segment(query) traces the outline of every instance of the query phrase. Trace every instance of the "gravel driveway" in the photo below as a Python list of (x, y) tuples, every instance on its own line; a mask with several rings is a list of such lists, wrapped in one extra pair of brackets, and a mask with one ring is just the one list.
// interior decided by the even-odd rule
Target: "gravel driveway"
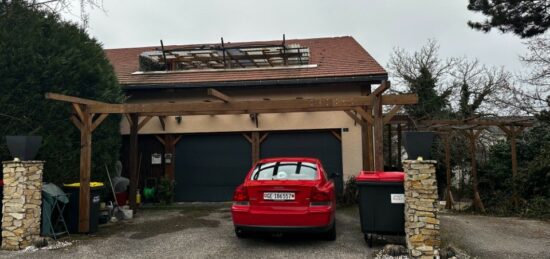
[(0, 251), (0, 257), (51, 258), (86, 258), (97, 257), (130, 258), (290, 258), (372, 258), (373, 250), (368, 248), (362, 236), (356, 207), (338, 209), (337, 216), (337, 240), (333, 242), (321, 240), (314, 237), (302, 236), (265, 236), (240, 240), (235, 237), (231, 220), (228, 204), (216, 204), (214, 205), (187, 205), (175, 210), (141, 210), (138, 216), (133, 221), (101, 228), (96, 236), (71, 236), (72, 246), (55, 250), (40, 250), (33, 252), (14, 252)]
[(458, 247), (479, 258), (509, 258), (513, 259), (518, 258), (550, 258), (550, 223), (542, 221), (514, 218), (479, 216), (475, 215), (453, 214), (441, 214), (441, 233), (443, 242)]

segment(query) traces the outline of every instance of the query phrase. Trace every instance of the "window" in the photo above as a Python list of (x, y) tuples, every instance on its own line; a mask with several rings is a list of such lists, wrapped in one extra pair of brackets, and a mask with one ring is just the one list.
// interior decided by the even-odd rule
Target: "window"
[(318, 179), (317, 167), (316, 164), (307, 162), (269, 162), (271, 163), (258, 164), (252, 173), (251, 180), (314, 180)]

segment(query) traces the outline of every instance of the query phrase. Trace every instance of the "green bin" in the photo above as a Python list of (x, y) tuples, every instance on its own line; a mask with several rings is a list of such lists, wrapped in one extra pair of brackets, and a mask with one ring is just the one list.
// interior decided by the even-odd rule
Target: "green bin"
[[(80, 190), (80, 183), (74, 183), (70, 184), (65, 184), (63, 188), (66, 193), (70, 194), (69, 198), (69, 202), (66, 207), (64, 215), (69, 233), (80, 233), (78, 229), (79, 217), (79, 210), (80, 206), (79, 202)], [(99, 223), (100, 213), (100, 197), (103, 192), (105, 188), (103, 183), (99, 182), (90, 182), (90, 190), (89, 231), (86, 233), (93, 233), (97, 232)]]

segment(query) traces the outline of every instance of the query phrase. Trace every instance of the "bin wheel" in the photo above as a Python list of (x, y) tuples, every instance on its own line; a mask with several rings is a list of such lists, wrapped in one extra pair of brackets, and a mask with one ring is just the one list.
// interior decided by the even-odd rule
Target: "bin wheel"
[(373, 240), (373, 235), (371, 234), (364, 234), (364, 238), (366, 243), (368, 244), (369, 248), (372, 248)]

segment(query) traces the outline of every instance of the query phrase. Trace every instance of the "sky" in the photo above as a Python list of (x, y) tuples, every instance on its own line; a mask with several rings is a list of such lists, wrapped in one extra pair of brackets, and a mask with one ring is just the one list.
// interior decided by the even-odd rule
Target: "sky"
[[(426, 44), (429, 39), (436, 39), (440, 45), (440, 54), (442, 58), (451, 57), (465, 57), (479, 60), (483, 65), (503, 67), (512, 72), (519, 72), (522, 65), (519, 60), (519, 56), (527, 51), (523, 40), (513, 34), (503, 34), (497, 31), (486, 33), (472, 30), (467, 25), (468, 20), (482, 20), (483, 16), (468, 11), (466, 7), (468, 0), (279, 0), (231, 0), (103, 0), (103, 10), (97, 9), (88, 10), (89, 15), (88, 32), (103, 44), (104, 48), (119, 48), (145, 46), (158, 46), (161, 38), (165, 45), (177, 44), (216, 43), (223, 37), (226, 42), (234, 42), (281, 39), (284, 33), (287, 39), (344, 36), (353, 36), (382, 66), (386, 67), (393, 49), (397, 47), (410, 51), (416, 50)], [(79, 15), (65, 13), (63, 18), (78, 21)], [(73, 9), (72, 13), (79, 13)]]

